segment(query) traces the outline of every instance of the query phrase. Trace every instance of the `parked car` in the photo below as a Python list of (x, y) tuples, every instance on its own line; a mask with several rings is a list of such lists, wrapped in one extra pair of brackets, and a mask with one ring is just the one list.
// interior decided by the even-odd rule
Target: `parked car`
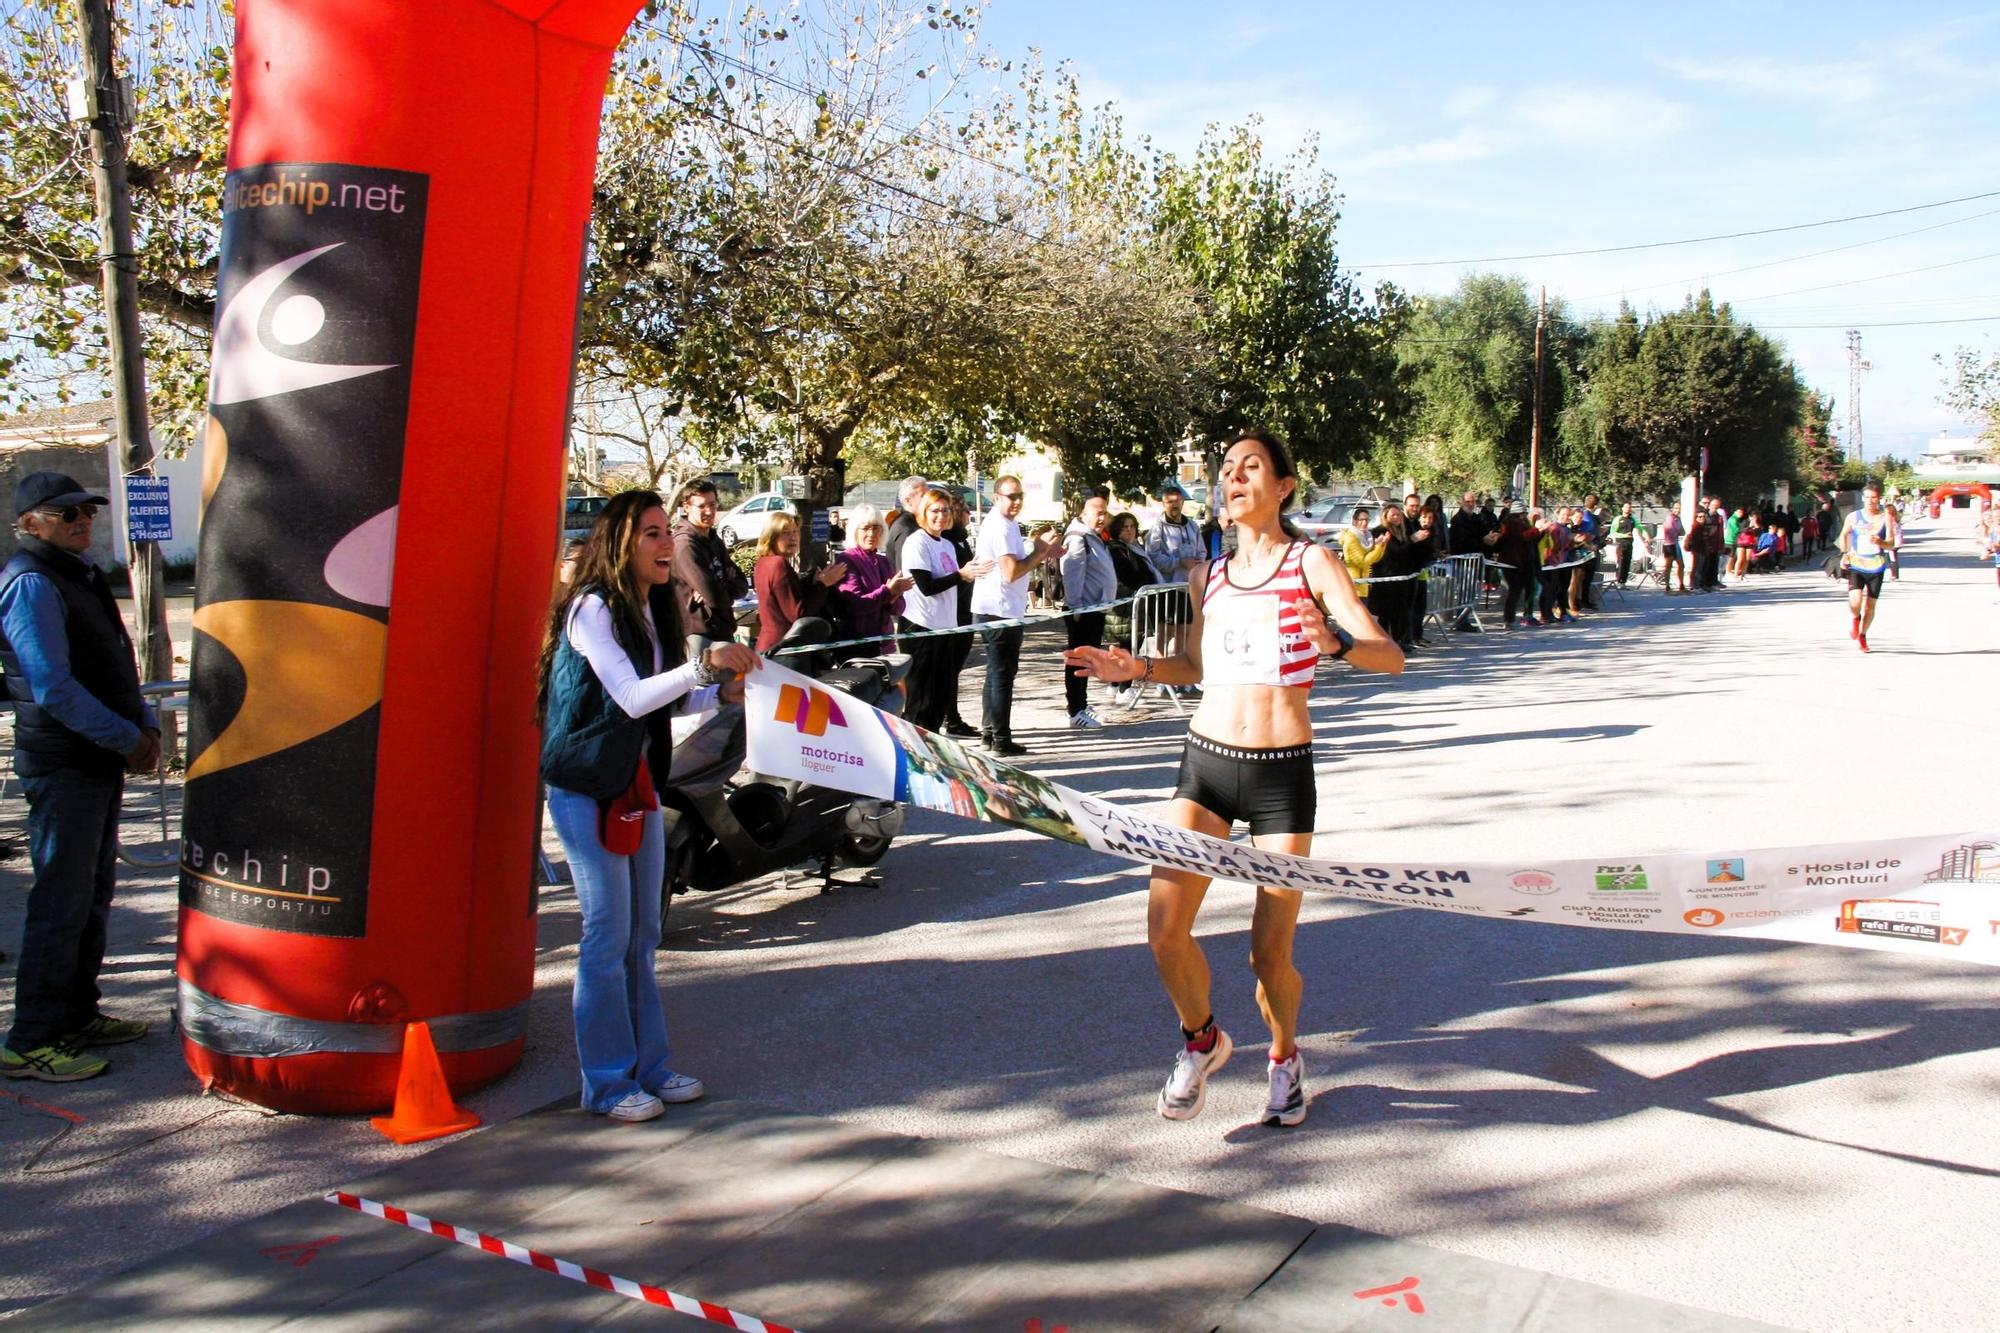
[(775, 492), (767, 492), (752, 497), (720, 516), (715, 527), (730, 549), (757, 540), (775, 512), (794, 510), (794, 502)]
[(1338, 530), (1347, 525), (1355, 508), (1364, 505), (1376, 508), (1365, 495), (1338, 495), (1316, 501), (1291, 514), (1291, 521), (1308, 539), (1322, 545), (1331, 546), (1337, 544)]
[(565, 539), (580, 539), (587, 536), (597, 517), (608, 504), (608, 497), (599, 495), (587, 496), (571, 496), (566, 499), (563, 524), (563, 535)]

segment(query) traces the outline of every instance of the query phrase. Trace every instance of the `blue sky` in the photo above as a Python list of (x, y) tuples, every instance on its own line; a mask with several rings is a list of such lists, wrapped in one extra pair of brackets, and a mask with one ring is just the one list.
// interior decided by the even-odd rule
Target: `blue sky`
[(1090, 100), (1117, 102), (1130, 128), (1173, 150), (1192, 146), (1205, 124), (1261, 116), (1267, 148), (1282, 153), (1317, 135), (1321, 160), (1343, 191), (1342, 263), (1416, 291), (1448, 290), (1468, 270), (1512, 271), (1584, 314), (1614, 311), (1620, 298), (1670, 308), (1702, 284), (1784, 344), (1812, 385), (1835, 396), (1843, 430), (1849, 396), (1845, 328), (1858, 325), (1871, 369), (1861, 390), (1865, 452), (1912, 457), (1932, 434), (1967, 426), (1936, 403), (1943, 376), (1932, 357), (1961, 345), (2000, 349), (2000, 198), (1746, 239), (1626, 253), (1428, 267), (1386, 267), (1399, 261), (1469, 259), (1626, 245), (1815, 222), (2000, 191), (2000, 7), (1964, 5), (1457, 5), (1213, 4), (994, 0), (981, 27), (985, 43), (1003, 57), (1039, 47), (1048, 61), (1073, 61)]

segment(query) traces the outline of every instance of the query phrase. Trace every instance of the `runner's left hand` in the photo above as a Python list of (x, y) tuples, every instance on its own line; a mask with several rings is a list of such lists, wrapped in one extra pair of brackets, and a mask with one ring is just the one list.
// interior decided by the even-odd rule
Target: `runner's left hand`
[(1338, 652), (1342, 644), (1315, 598), (1300, 598), (1296, 605), (1302, 633), (1320, 654), (1328, 654)]

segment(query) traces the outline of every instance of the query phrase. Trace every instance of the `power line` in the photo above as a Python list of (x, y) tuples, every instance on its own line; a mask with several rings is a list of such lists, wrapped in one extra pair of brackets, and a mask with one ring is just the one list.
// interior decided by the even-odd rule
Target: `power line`
[(1540, 259), (1576, 257), (1674, 247), (1805, 230), (1921, 211), (1962, 203), (2000, 197), (1999, 190), (1922, 204), (1811, 222), (1673, 240), (1561, 251), (1456, 259), (1383, 262), (1351, 265), (1356, 269), (1416, 268), (1498, 263)]
[(1814, 286), (1735, 299), (1731, 300), (1732, 305), (1769, 300), (1863, 284), (1871, 282), (1929, 272), (2000, 257), (2000, 250), (1926, 266)]
[(1617, 290), (1570, 298), (1578, 302), (1596, 301), (1625, 295), (1633, 291), (1651, 291), (1666, 288), (1682, 288), (1698, 282), (1706, 283), (1717, 277), (1730, 276), (1836, 254), (1959, 225), (1967, 222), (2000, 215), (2000, 210), (1989, 210), (1944, 222), (1822, 250), (1762, 262), (1737, 268), (1710, 272), (1694, 277), (1648, 284), (1631, 284)]

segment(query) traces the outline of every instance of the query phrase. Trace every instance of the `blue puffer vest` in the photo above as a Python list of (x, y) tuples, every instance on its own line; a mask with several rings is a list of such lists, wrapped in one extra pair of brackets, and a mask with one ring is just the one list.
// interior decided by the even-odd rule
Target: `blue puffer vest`
[[(113, 712), (136, 723), (143, 717), (143, 703), (132, 645), (115, 600), (100, 570), (37, 538), (22, 537), (20, 548), (0, 571), (0, 591), (26, 573), (46, 575), (62, 598), (71, 675), (81, 686)], [(109, 775), (123, 772), (124, 758), (67, 727), (35, 702), (13, 646), (0, 633), (0, 664), (15, 712), (16, 768), (24, 776), (35, 776), (70, 767)]]
[[(542, 779), (551, 786), (585, 795), (601, 802), (620, 796), (632, 783), (642, 754), (648, 754), (655, 788), (663, 791), (672, 747), (666, 708), (640, 719), (628, 716), (598, 679), (587, 659), (570, 644), (567, 631), (560, 628), (544, 704), (540, 769)], [(671, 643), (676, 621), (669, 598), (656, 595), (651, 598), (654, 624), (664, 643)], [(619, 640), (640, 677), (653, 675), (651, 644), (633, 644)], [(616, 596), (593, 588), (602, 597)]]

